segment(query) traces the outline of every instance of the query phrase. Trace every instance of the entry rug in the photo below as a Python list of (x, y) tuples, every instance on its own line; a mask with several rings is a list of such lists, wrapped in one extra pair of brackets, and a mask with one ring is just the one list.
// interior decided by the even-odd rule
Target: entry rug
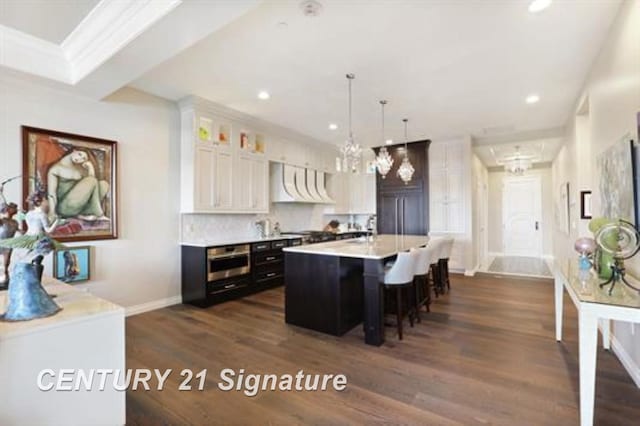
[(514, 274), (531, 275), (553, 277), (546, 263), (543, 259), (532, 257), (496, 257), (489, 267), (488, 271), (492, 272)]

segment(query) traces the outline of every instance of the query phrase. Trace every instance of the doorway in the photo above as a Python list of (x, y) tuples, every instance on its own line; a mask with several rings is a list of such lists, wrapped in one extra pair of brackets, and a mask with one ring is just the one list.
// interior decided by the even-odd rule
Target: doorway
[(510, 256), (542, 258), (542, 238), (541, 181), (540, 176), (532, 175), (521, 177), (505, 177), (503, 181), (503, 252), (504, 256)]

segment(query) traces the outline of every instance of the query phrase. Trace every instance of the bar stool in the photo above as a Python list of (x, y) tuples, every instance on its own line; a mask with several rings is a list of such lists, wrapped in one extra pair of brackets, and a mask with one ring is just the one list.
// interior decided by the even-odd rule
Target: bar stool
[(440, 255), (439, 253), (438, 266), (440, 277), (441, 287), (444, 293), (444, 289), (450, 290), (449, 268), (448, 264), (451, 253), (454, 240), (453, 238), (448, 237), (443, 240)]
[(418, 248), (417, 251), (416, 266), (414, 274), (415, 286), (415, 314), (418, 322), (421, 322), (420, 311), (423, 306), (426, 306), (426, 311), (430, 313), (431, 294), (430, 290), (429, 275), (431, 264), (431, 259), (433, 255), (433, 250), (429, 246)]
[(430, 263), (431, 281), (436, 299), (440, 294), (444, 294), (444, 290), (442, 284), (442, 277), (439, 260), (444, 249), (444, 237), (431, 237), (431, 238), (427, 246), (431, 249)]
[[(414, 282), (414, 274), (416, 266), (417, 251), (411, 251), (398, 253), (395, 263), (385, 272), (384, 283), (385, 293), (395, 294), (396, 302), (395, 312), (396, 314), (397, 329), (399, 340), (402, 340), (403, 334), (402, 322), (408, 314), (410, 323), (413, 328), (413, 313), (414, 308), (411, 303), (412, 302)], [(405, 301), (403, 304), (403, 293), (405, 293)]]

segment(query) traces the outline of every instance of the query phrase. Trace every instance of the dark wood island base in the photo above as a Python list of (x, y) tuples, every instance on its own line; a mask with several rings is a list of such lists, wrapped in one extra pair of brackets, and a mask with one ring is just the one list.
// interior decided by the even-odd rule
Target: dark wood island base
[(385, 342), (384, 317), (384, 292), (381, 284), (384, 280), (384, 265), (401, 251), (427, 244), (428, 236), (379, 235), (372, 241), (336, 241), (305, 246), (285, 248), (285, 319), (286, 323), (340, 337), (364, 321), (365, 344), (380, 346)]
[(341, 336), (349, 331), (362, 322), (363, 318), (364, 293), (363, 280), (363, 259), (296, 253), (285, 253), (285, 319), (287, 323), (337, 336)]

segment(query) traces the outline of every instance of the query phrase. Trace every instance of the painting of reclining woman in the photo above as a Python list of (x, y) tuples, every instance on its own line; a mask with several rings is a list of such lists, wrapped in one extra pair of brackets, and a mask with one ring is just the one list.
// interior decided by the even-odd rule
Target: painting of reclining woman
[(116, 142), (78, 135), (23, 126), (23, 193), (28, 194), (36, 190), (45, 191), (49, 201), (49, 218), (51, 222), (57, 219), (57, 225), (51, 233), (52, 237), (58, 240), (67, 242), (117, 238), (116, 185)]

